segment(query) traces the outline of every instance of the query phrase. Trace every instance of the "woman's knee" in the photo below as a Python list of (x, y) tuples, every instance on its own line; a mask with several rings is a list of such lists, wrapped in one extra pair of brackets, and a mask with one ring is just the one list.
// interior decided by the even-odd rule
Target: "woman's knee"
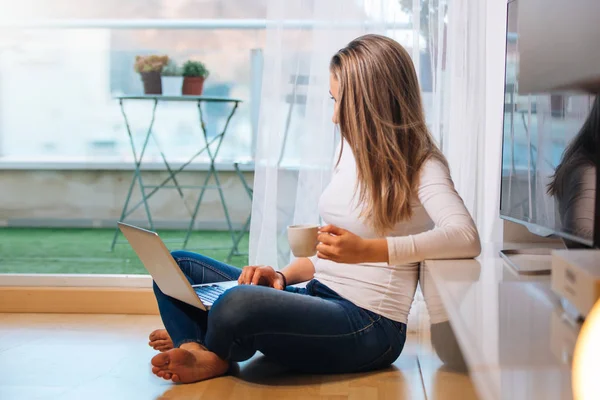
[(172, 257), (176, 262), (180, 269), (186, 277), (191, 284), (196, 284), (203, 283), (202, 278), (204, 274), (203, 270), (205, 266), (197, 261), (202, 261), (205, 257), (198, 254), (181, 250), (171, 252)]
[(182, 250), (172, 251), (171, 254), (173, 258), (184, 273), (188, 272), (191, 273), (196, 270), (201, 270), (208, 267), (215, 263), (215, 260), (201, 254)]
[(186, 271), (184, 268), (184, 263), (187, 258), (188, 260), (188, 255), (186, 251), (177, 250), (179, 251), (175, 251), (171, 252), (171, 255), (181, 270), (185, 273)]
[(241, 285), (227, 290), (215, 303), (211, 309), (209, 315), (209, 323), (213, 326), (219, 329), (231, 329), (236, 331), (243, 328), (255, 318), (256, 308), (261, 306), (257, 303), (257, 295), (261, 288), (255, 286)]
[(183, 260), (192, 258), (193, 254), (187, 251), (181, 250), (171, 251), (171, 255), (178, 265)]

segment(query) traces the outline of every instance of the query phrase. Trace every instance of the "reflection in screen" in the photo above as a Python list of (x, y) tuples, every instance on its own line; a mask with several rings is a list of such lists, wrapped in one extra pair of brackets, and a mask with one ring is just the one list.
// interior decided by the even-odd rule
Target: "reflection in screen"
[(518, 94), (518, 67), (517, 2), (511, 2), (508, 11), (504, 115), (501, 203), (501, 215), (517, 221), (525, 222), (535, 233), (546, 235), (557, 233), (567, 239), (565, 243), (570, 247), (576, 247), (578, 243), (592, 246), (595, 202), (596, 171), (598, 159), (597, 148), (600, 126), (599, 100), (590, 95), (558, 92), (535, 95)]
[[(551, 181), (548, 186), (548, 193), (556, 198), (561, 227), (563, 231), (571, 233), (575, 236), (591, 240), (593, 236), (597, 165), (599, 154), (597, 154), (598, 142), (600, 138), (600, 96), (597, 96), (593, 104), (592, 110), (580, 131), (573, 139), (563, 153), (561, 161), (556, 169)], [(569, 243), (573, 248), (576, 243)]]

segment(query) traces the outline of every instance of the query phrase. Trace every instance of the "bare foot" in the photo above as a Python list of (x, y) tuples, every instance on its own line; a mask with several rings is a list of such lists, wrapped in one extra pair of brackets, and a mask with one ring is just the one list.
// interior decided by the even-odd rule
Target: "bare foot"
[(154, 356), (151, 361), (152, 365), (152, 372), (159, 377), (179, 383), (190, 383), (208, 379), (220, 376), (226, 373), (229, 367), (229, 363), (223, 360), (213, 353), (205, 349), (197, 343), (185, 343), (179, 348), (170, 350), (166, 352)]
[(150, 334), (149, 339), (149, 345), (156, 350), (163, 352), (173, 349), (173, 343), (169, 335), (165, 329), (157, 329)]

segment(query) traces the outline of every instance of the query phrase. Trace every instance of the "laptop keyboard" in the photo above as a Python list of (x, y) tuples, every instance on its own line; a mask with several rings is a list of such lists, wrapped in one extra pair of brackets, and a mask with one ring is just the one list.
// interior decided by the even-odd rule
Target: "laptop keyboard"
[(217, 285), (211, 285), (209, 286), (194, 287), (195, 291), (203, 303), (207, 305), (209, 304), (213, 304), (227, 289)]

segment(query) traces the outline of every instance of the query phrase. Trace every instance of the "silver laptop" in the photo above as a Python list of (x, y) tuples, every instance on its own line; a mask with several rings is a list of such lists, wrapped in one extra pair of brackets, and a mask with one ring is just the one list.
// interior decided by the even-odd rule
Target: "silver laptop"
[(209, 310), (215, 301), (228, 289), (238, 285), (237, 281), (232, 281), (195, 285), (191, 285), (179, 267), (162, 240), (157, 233), (119, 222), (118, 226), (143, 264), (150, 274), (162, 292), (174, 298), (203, 310)]

